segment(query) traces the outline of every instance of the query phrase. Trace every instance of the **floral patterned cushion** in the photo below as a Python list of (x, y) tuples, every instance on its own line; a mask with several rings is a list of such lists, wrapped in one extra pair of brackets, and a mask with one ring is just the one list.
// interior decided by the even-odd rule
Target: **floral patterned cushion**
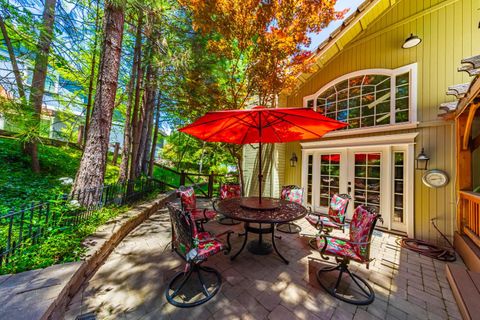
[(335, 194), (334, 194), (331, 199), (328, 214), (333, 221), (339, 223), (344, 223), (346, 212), (347, 205), (349, 200), (341, 197)]
[(183, 210), (187, 210), (190, 211), (194, 209), (196, 209), (196, 196), (193, 187), (181, 187), (178, 191), (182, 205)]
[(281, 199), (302, 204), (303, 200), (303, 189), (297, 186), (285, 186), (282, 188), (281, 195)]
[[(350, 241), (360, 243), (369, 241), (370, 232), (374, 222), (375, 222), (378, 214), (370, 212), (363, 206), (358, 206), (355, 210), (352, 220), (350, 224)], [(358, 255), (366, 258), (368, 243), (363, 245), (355, 245), (355, 250)]]
[(241, 189), (239, 184), (223, 184), (220, 188), (220, 199), (227, 199), (239, 197), (241, 196)]
[[(193, 218), (187, 211), (180, 216), (178, 218), (184, 221), (183, 228), (191, 228), (192, 236), (191, 240), (184, 237), (174, 237), (174, 241), (176, 242), (176, 246), (181, 254), (184, 255), (187, 261), (201, 261), (217, 253), (225, 248), (222, 242), (221, 242), (212, 234), (208, 232), (198, 232), (196, 225), (192, 219)], [(176, 222), (178, 227), (183, 223)], [(185, 232), (181, 233), (185, 235)]]
[(192, 209), (194, 210), (190, 210), (190, 212), (194, 220), (206, 219), (205, 218), (206, 215), (207, 220), (208, 219), (214, 219), (217, 213), (215, 211), (211, 210), (205, 210), (205, 215), (204, 217), (204, 209)]
[(321, 227), (320, 223), (319, 225), (319, 220), (321, 220), (323, 224), (324, 227), (333, 228), (340, 228), (339, 226), (333, 223), (332, 222), (329, 218), (325, 216), (321, 216), (314, 214), (310, 214), (305, 217), (308, 222), (313, 226), (316, 227), (318, 223), (318, 227)]
[[(327, 237), (326, 238), (327, 244), (324, 253), (342, 257), (346, 257), (356, 261), (362, 262), (363, 261), (362, 257), (358, 255), (357, 251), (354, 245), (350, 244), (347, 240), (342, 240), (334, 238)], [(317, 246), (320, 250), (324, 247), (325, 243), (325, 237), (317, 237)]]
[(198, 234), (199, 243), (198, 243), (196, 259), (203, 260), (219, 252), (225, 248), (223, 244), (211, 234), (208, 232), (202, 232)]

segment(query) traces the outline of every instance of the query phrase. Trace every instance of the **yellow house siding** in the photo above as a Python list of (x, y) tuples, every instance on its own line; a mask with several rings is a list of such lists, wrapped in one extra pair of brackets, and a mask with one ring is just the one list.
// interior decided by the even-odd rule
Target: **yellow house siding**
[[(313, 94), (329, 82), (354, 71), (377, 68), (395, 69), (413, 63), (418, 63), (417, 88), (417, 119), (420, 123), (418, 128), (409, 131), (419, 132), (416, 142), (415, 156), (423, 146), (431, 159), (429, 167), (445, 170), (451, 178), (455, 176), (455, 166), (454, 151), (455, 145), (453, 124), (439, 120), (438, 116), (440, 103), (453, 100), (445, 94), (445, 88), (451, 85), (468, 82), (470, 78), (464, 73), (456, 72), (461, 59), (480, 53), (480, 32), (478, 25), (480, 18), (480, 0), (451, 0), (425, 1), (401, 0), (385, 12), (362, 33), (350, 43), (318, 72), (309, 76), (308, 80), (286, 98), (286, 107), (303, 107), (303, 97)], [(455, 226), (455, 207), (454, 180), (447, 187), (436, 189), (427, 188), (422, 182), (422, 171), (415, 171), (415, 236), (426, 239), (439, 240), (437, 232), (431, 226), (430, 219), (435, 219), (441, 231), (452, 237)], [(285, 184), (301, 184), (301, 148), (297, 142), (285, 145), (285, 152), (287, 160), (294, 151), (299, 158), (299, 165), (295, 168), (285, 165)], [(411, 49), (402, 49), (401, 46), (410, 33), (418, 35), (422, 40), (421, 44)], [(381, 135), (381, 132), (367, 136)]]

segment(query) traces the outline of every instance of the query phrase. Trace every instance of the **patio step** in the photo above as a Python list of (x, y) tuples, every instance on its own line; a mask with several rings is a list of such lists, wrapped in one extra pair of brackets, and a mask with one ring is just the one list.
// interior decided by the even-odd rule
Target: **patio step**
[(471, 239), (464, 235), (462, 235), (455, 231), (454, 240), (454, 244), (455, 250), (459, 253), (468, 269), (475, 272), (480, 272), (480, 249)]
[(462, 267), (452, 264), (446, 264), (446, 270), (447, 278), (450, 285), (463, 319), (479, 319), (480, 311), (480, 304), (478, 303), (480, 300), (480, 273), (470, 271)]

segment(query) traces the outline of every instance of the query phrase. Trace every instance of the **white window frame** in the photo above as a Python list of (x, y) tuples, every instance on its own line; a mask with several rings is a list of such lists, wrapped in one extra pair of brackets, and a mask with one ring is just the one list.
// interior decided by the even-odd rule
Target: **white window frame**
[(417, 117), (417, 96), (418, 86), (417, 82), (418, 80), (418, 63), (414, 63), (395, 69), (365, 69), (346, 74), (329, 82), (323, 86), (316, 92), (303, 98), (303, 107), (307, 108), (308, 101), (313, 100), (314, 110), (317, 111), (317, 98), (326, 90), (338, 83), (347, 79), (363, 75), (383, 75), (390, 76), (391, 80), (390, 118), (393, 120), (395, 116), (396, 88), (396, 76), (409, 72), (409, 81), (410, 85), (409, 90), (409, 121), (400, 123), (381, 125), (370, 127), (340, 130), (325, 134), (325, 137), (332, 137), (368, 133), (381, 132), (387, 130), (389, 131), (400, 130), (415, 128), (418, 126)]
[[(308, 155), (313, 155), (312, 208), (318, 207), (317, 198), (317, 194), (319, 190), (319, 182), (315, 177), (319, 176), (319, 168), (318, 155), (326, 153), (341, 153), (344, 157), (349, 150), (387, 151), (384, 155), (384, 161), (383, 188), (385, 188), (385, 197), (382, 202), (385, 209), (391, 210), (390, 206), (392, 201), (391, 192), (393, 185), (392, 179), (393, 169), (390, 165), (393, 162), (391, 158), (394, 151), (403, 151), (405, 155), (404, 163), (405, 177), (404, 209), (406, 232), (409, 237), (415, 237), (414, 226), (415, 215), (414, 196), (415, 166), (414, 151), (415, 139), (418, 135), (418, 132), (378, 136), (374, 141), (370, 137), (350, 138), (346, 139), (314, 141), (301, 143), (302, 151), (302, 167), (301, 184), (304, 189), (307, 185), (307, 173)], [(340, 193), (347, 193), (348, 164), (343, 160), (340, 165), (341, 172), (339, 190)], [(384, 227), (389, 230), (393, 227), (391, 216), (384, 216), (385, 223), (378, 227)], [(349, 211), (353, 210), (353, 205)]]

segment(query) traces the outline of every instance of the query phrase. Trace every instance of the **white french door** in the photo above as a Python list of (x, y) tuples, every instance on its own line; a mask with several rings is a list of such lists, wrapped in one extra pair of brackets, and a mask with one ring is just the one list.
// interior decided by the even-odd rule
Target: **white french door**
[(331, 194), (346, 193), (352, 197), (347, 212), (347, 219), (351, 219), (355, 208), (359, 205), (366, 205), (374, 208), (383, 216), (384, 224), (377, 225), (394, 231), (407, 232), (409, 222), (413, 231), (413, 180), (413, 158), (410, 154), (414, 150), (408, 145), (389, 145), (385, 146), (360, 146), (341, 148), (320, 148), (312, 150), (304, 150), (303, 165), (303, 186), (307, 192), (307, 203), (318, 212), (327, 212)]

